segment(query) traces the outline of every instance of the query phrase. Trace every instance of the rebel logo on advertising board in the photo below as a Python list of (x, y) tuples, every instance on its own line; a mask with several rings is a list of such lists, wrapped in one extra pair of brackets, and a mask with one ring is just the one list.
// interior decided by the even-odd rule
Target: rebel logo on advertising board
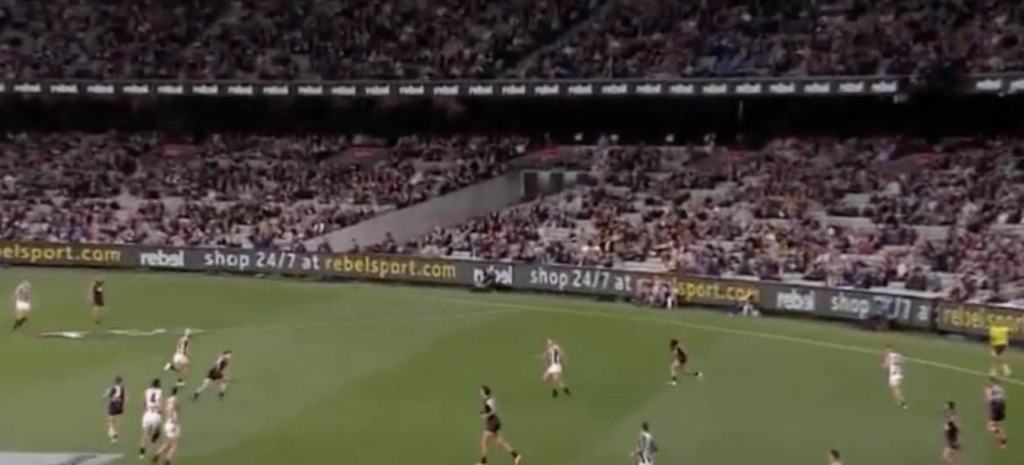
[(779, 309), (788, 311), (810, 313), (815, 311), (815, 300), (816, 296), (813, 291), (802, 291), (794, 289), (784, 292), (777, 293), (776, 304)]
[(492, 265), (485, 268), (474, 267), (473, 272), (473, 283), (479, 285), (484, 283), (485, 279), (486, 273), (492, 273), (494, 277), (494, 284), (505, 286), (512, 286), (514, 282), (513, 266), (496, 266)]
[(185, 268), (185, 260), (184, 251), (180, 250), (170, 253), (168, 253), (161, 249), (152, 252), (139, 254), (141, 265), (149, 267), (162, 268)]

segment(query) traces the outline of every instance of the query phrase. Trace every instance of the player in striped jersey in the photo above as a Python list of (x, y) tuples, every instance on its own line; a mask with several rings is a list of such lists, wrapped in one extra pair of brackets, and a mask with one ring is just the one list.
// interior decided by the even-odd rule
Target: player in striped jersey
[(189, 360), (188, 355), (190, 347), (191, 330), (186, 328), (182, 336), (178, 341), (175, 352), (170, 363), (167, 363), (164, 368), (165, 371), (172, 371), (176, 372), (178, 376), (177, 381), (177, 386), (185, 386), (184, 378), (188, 372)]
[(561, 347), (552, 339), (547, 339), (547, 347), (542, 357), (546, 360), (548, 367), (542, 376), (542, 381), (548, 384), (552, 389), (552, 397), (557, 398), (561, 390), (567, 396), (571, 395), (570, 390), (565, 384), (562, 378), (564, 367), (564, 353)]
[(1004, 388), (1000, 385), (996, 379), (992, 376), (989, 380), (985, 390), (985, 395), (989, 410), (988, 430), (994, 435), (997, 440), (999, 447), (1004, 450), (1007, 446), (1007, 440), (1003, 424), (1006, 414), (1006, 396)]
[(123, 414), (125, 403), (127, 399), (127, 394), (124, 386), (122, 377), (116, 376), (113, 386), (109, 388), (104, 397), (108, 403), (107, 431), (109, 439), (113, 443), (118, 442), (118, 424), (120, 416)]
[(31, 312), (31, 305), (30, 300), (31, 290), (31, 286), (26, 279), (16, 286), (12, 297), (14, 302), (14, 319), (13, 330), (18, 330), (26, 323)]
[(152, 381), (150, 387), (144, 392), (144, 412), (142, 422), (142, 432), (139, 443), (139, 457), (144, 459), (147, 449), (147, 441), (149, 445), (155, 445), (160, 438), (160, 429), (162, 418), (161, 413), (163, 397), (163, 393), (160, 379), (157, 378)]
[(219, 397), (222, 401), (225, 397), (228, 384), (228, 371), (232, 356), (232, 350), (225, 350), (219, 355), (214, 364), (208, 372), (206, 377), (200, 387), (194, 393), (192, 399), (194, 401), (198, 400), (201, 393), (213, 383), (217, 383), (219, 390)]
[(485, 385), (480, 387), (480, 392), (483, 402), (480, 414), (484, 421), (484, 430), (482, 434), (480, 445), (481, 453), (481, 458), (477, 465), (483, 465), (488, 463), (487, 455), (490, 443), (494, 441), (498, 442), (505, 450), (509, 452), (513, 460), (514, 465), (518, 465), (521, 461), (522, 457), (504, 437), (501, 432), (502, 424), (498, 414), (496, 402), (489, 387)]
[(904, 357), (891, 346), (886, 346), (882, 364), (883, 369), (887, 374), (890, 391), (893, 399), (901, 408), (905, 409), (908, 407), (902, 389), (903, 371)]
[(642, 430), (637, 439), (635, 449), (633, 455), (636, 459), (638, 465), (654, 465), (654, 455), (659, 451), (652, 435), (649, 431), (649, 424), (645, 421), (642, 425)]
[(165, 422), (163, 426), (164, 436), (164, 442), (155, 453), (152, 459), (152, 463), (158, 463), (162, 458), (164, 465), (170, 465), (177, 452), (181, 435), (181, 431), (178, 413), (178, 403), (177, 399), (178, 387), (173, 387), (169, 397), (165, 400), (164, 408)]

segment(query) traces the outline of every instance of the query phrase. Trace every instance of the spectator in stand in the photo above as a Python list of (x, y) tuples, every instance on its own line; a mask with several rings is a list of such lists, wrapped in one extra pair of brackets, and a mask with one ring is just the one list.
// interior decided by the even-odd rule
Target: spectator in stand
[[(804, 279), (863, 288), (903, 283), (905, 288), (926, 291), (945, 289), (975, 297), (1001, 299), (1024, 294), (1024, 260), (1009, 242), (1020, 239), (1020, 171), (1015, 162), (1024, 140), (949, 140), (934, 146), (891, 138), (842, 141), (779, 139), (755, 151), (705, 147), (620, 147), (604, 145), (575, 151), (594, 161), (587, 169), (592, 183), (450, 229), (439, 228), (407, 248), (411, 251), (476, 258), (629, 267), (707, 275), (733, 275), (764, 279)], [(939, 236), (937, 230), (919, 227), (935, 224), (953, 226)], [(950, 218), (936, 224), (932, 218)], [(896, 209), (888, 202), (903, 202)]]
[(590, 23), (517, 69), (520, 75), (552, 77), (620, 77), (779, 76), (834, 75), (913, 75), (923, 79), (943, 79), (965, 71), (994, 72), (1022, 69), (1021, 21), (1023, 12), (1018, 3), (1001, 0), (987, 0), (966, 9), (957, 2), (875, 2), (868, 7), (856, 2), (830, 1), (799, 5), (776, 2), (699, 1), (638, 0), (617, 3), (608, 14)]
[(408, 206), (503, 173), (505, 163), (524, 154), (528, 141), (516, 138), (404, 138), (392, 147), (378, 146), (369, 157), (350, 154), (350, 138), (215, 136), (193, 143), (161, 141), (156, 134), (60, 134), (11, 134), (0, 140), (0, 164), (8, 174), (0, 186), (0, 229), (5, 239), (158, 244), (231, 247), (288, 247), (372, 217), (378, 213)]
[(332, 0), (220, 0), (172, 2), (112, 0), (105, 2), (55, 0), (46, 2), (8, 1), (0, 6), (0, 72), (8, 79), (482, 79), (507, 76), (584, 78), (621, 77), (865, 75), (898, 74), (921, 80), (954, 80), (963, 72), (1000, 72), (1024, 70), (1022, 31), (1024, 12), (1018, 1), (980, 0), (966, 7), (959, 1), (882, 1), (869, 4), (838, 0), (807, 3), (716, 1), (684, 2), (665, 0), (520, 0), (504, 2), (438, 0), (359, 2)]

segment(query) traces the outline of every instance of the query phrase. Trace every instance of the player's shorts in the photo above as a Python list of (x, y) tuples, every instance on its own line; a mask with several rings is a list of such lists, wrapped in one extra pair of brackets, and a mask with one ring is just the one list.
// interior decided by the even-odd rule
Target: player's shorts
[(959, 451), (961, 448), (959, 442), (951, 442), (947, 441), (946, 448), (956, 451)]
[(108, 416), (119, 416), (123, 414), (124, 408), (123, 403), (117, 402), (111, 402), (108, 406)]
[(181, 432), (180, 425), (177, 423), (172, 421), (168, 421), (164, 423), (164, 433), (166, 438), (174, 440), (180, 438)]
[(96, 307), (104, 307), (104, 299), (101, 297), (94, 297), (93, 300), (93, 306)]
[(29, 302), (25, 301), (16, 301), (15, 306), (15, 310), (20, 313), (27, 313), (31, 311), (31, 306)]
[(500, 432), (502, 425), (500, 419), (496, 416), (491, 416), (486, 420), (485, 429), (488, 432), (492, 433), (496, 433)]
[(545, 373), (547, 375), (559, 375), (563, 373), (563, 368), (561, 364), (555, 363), (556, 364), (551, 364), (548, 368)]
[(989, 420), (993, 422), (1000, 422), (1004, 421), (1006, 416), (1004, 403), (991, 403), (989, 410)]
[(679, 365), (686, 365), (688, 361), (688, 357), (685, 355), (677, 355), (675, 358), (675, 363)]
[(890, 375), (888, 379), (889, 385), (891, 387), (897, 387), (901, 386), (903, 378), (903, 376), (901, 375)]
[(223, 379), (224, 377), (223, 373), (221, 371), (214, 369), (212, 369), (208, 371), (206, 378), (212, 381), (219, 381)]
[(188, 365), (189, 361), (188, 357), (184, 354), (180, 353), (175, 353), (172, 359), (172, 363), (177, 366)]
[(158, 431), (161, 425), (162, 419), (161, 415), (158, 413), (152, 412), (148, 412), (143, 415), (142, 424), (143, 429), (147, 431)]
[(1001, 345), (993, 345), (992, 348), (992, 352), (996, 355), (1000, 355), (1004, 353), (1007, 347), (1008, 346), (1004, 345), (1000, 344)]

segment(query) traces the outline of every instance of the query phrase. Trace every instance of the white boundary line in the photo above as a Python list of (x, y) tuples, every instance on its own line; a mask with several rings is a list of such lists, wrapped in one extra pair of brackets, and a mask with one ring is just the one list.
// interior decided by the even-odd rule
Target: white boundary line
[[(736, 329), (703, 324), (685, 322), (669, 318), (661, 318), (648, 315), (628, 315), (620, 313), (587, 311), (546, 306), (483, 301), (477, 300), (446, 298), (440, 300), (458, 304), (475, 305), (496, 309), (500, 308), (566, 314), (593, 317), (602, 317), (628, 321), (647, 322), (673, 325), (691, 329), (758, 338), (768, 340), (794, 343), (838, 350), (880, 356), (880, 350), (857, 346), (832, 343), (823, 341), (751, 330)], [(904, 359), (918, 364), (960, 373), (978, 376), (989, 377), (989, 373), (970, 369), (959, 366), (920, 358), (904, 357)], [(1003, 383), (1024, 387), (1024, 381), (1016, 379), (1000, 377)]]
[[(457, 319), (483, 317), (497, 314), (512, 313), (517, 310), (503, 309), (492, 309), (492, 310), (444, 313), (435, 313), (419, 315), (394, 315), (389, 317), (377, 318), (342, 319), (317, 323), (289, 325), (237, 326), (198, 329), (192, 327), (193, 335), (197, 336), (212, 333), (240, 331), (269, 331), (319, 329), (380, 323), (423, 320), (440, 319)], [(111, 335), (125, 337), (136, 337), (143, 336), (152, 337), (166, 335), (179, 336), (183, 330), (177, 329), (169, 331), (163, 328), (158, 328), (153, 330), (132, 330), (120, 329), (105, 331), (99, 334), (104, 336)], [(47, 338), (86, 339), (95, 334), (87, 331), (54, 331), (50, 332), (38, 333), (37, 336)], [(80, 336), (68, 336), (74, 334)]]
[(435, 313), (419, 315), (396, 315), (380, 318), (371, 318), (345, 319), (317, 323), (290, 325), (236, 326), (213, 328), (205, 328), (201, 330), (201, 334), (237, 331), (271, 331), (288, 330), (319, 329), (343, 326), (352, 326), (379, 323), (420, 320), (473, 318), (513, 312), (515, 310), (505, 309), (493, 309), (491, 310), (451, 313)]

